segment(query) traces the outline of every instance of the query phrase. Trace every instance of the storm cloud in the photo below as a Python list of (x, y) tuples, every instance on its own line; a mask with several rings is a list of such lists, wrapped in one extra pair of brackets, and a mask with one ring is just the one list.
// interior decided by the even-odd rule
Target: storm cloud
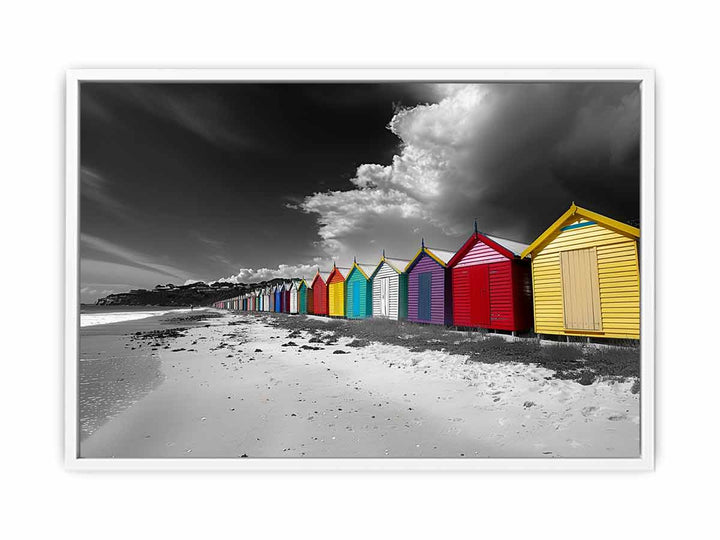
[(323, 247), (330, 258), (348, 260), (354, 256), (372, 260), (382, 248), (407, 256), (413, 252), (423, 236), (430, 244), (449, 249), (456, 248), (472, 230), (475, 219), (481, 231), (528, 242), (562, 213), (573, 201), (622, 220), (637, 219), (639, 204), (639, 156), (640, 96), (637, 84), (573, 83), (522, 84), (437, 85), (438, 102), (402, 109), (395, 114), (387, 126), (401, 141), (401, 150), (388, 165), (368, 164), (358, 167), (351, 190), (314, 193), (303, 201), (302, 210), (317, 215)]

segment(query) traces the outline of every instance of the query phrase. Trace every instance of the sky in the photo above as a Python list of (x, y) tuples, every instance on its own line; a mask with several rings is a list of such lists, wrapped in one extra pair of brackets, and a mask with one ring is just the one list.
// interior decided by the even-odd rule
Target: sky
[(277, 277), (311, 277), (317, 272), (358, 262), (375, 265), (384, 249), (388, 256), (407, 259), (413, 256), (424, 237), (427, 246), (454, 251), (471, 235), (475, 219), (481, 232), (529, 243), (574, 203), (614, 218), (638, 224), (640, 197), (640, 93), (638, 84), (609, 82), (453, 84), (418, 83), (102, 83), (82, 83), (80, 95), (80, 244), (81, 302), (91, 302), (108, 294), (169, 283), (224, 280), (249, 283)]

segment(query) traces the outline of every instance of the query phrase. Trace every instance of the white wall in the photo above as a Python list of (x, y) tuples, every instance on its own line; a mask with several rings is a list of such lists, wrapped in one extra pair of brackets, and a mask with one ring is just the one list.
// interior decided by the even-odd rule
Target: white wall
[(396, 271), (391, 268), (387, 263), (383, 262), (382, 266), (373, 279), (372, 284), (372, 297), (373, 317), (384, 317), (381, 313), (381, 280), (384, 278), (389, 278), (390, 291), (389, 314), (386, 318), (398, 320), (399, 290), (399, 276)]

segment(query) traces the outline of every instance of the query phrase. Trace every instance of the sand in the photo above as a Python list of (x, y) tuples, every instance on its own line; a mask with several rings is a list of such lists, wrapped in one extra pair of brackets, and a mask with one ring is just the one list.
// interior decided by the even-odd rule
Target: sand
[[(412, 352), (402, 346), (372, 343), (364, 347), (348, 347), (351, 338), (342, 337), (334, 344), (318, 343), (318, 333), (292, 332), (269, 325), (272, 315), (222, 313), (218, 319), (182, 321), (182, 316), (167, 316), (82, 328), (80, 369), (81, 457), (150, 458), (173, 457), (547, 457), (636, 457), (639, 452), (639, 396), (630, 392), (633, 381), (600, 381), (584, 386), (575, 381), (555, 379), (552, 371), (530, 364), (469, 362), (465, 356), (436, 351)], [(162, 339), (132, 339), (133, 332), (187, 328), (182, 337)]]

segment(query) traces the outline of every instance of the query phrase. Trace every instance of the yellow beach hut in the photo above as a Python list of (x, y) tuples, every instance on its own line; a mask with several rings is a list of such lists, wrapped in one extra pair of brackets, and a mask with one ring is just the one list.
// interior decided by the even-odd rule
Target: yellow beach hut
[(326, 281), (328, 288), (328, 314), (332, 317), (345, 317), (345, 278), (338, 268), (335, 264)]
[(522, 252), (521, 257), (531, 256), (535, 332), (539, 334), (634, 339), (640, 338), (640, 309), (638, 247), (640, 229), (577, 206), (573, 203), (567, 211), (529, 246)]

